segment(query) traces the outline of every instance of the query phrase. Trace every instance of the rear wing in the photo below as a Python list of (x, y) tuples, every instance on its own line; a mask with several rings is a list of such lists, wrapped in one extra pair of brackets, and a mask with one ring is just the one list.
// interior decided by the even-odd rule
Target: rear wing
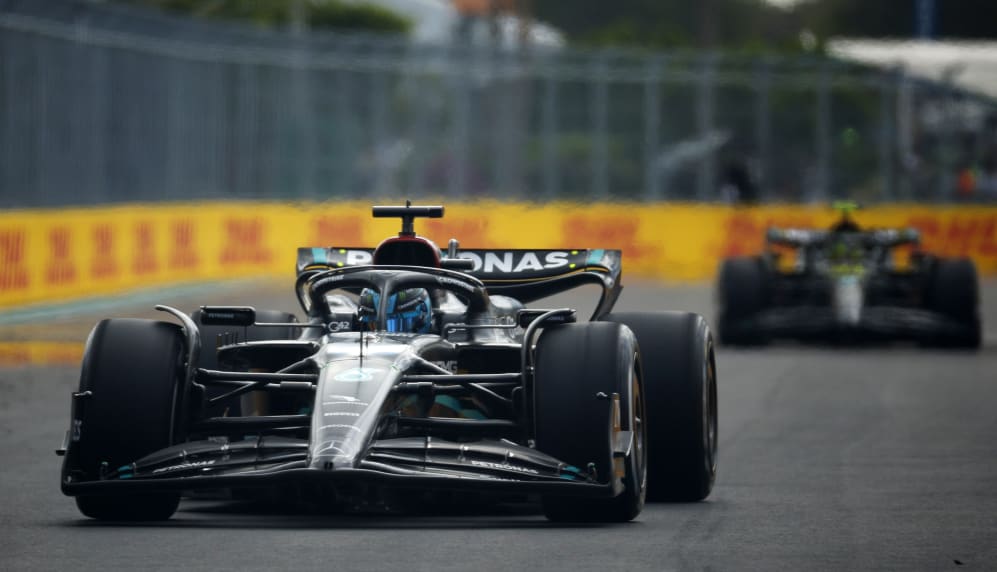
[[(527, 303), (583, 285), (595, 283), (602, 286), (604, 292), (592, 318), (597, 318), (609, 312), (621, 292), (622, 255), (620, 250), (598, 249), (461, 249), (456, 258), (471, 259), (473, 268), (464, 272), (482, 281), (490, 294), (507, 295)], [(329, 248), (299, 248), (296, 269), (298, 274), (306, 270), (368, 265), (372, 264), (373, 248), (333, 247)], [(446, 260), (446, 252), (441, 252), (441, 256)]]
[(849, 236), (862, 245), (868, 247), (892, 248), (909, 245), (917, 246), (920, 242), (920, 233), (914, 228), (890, 229), (874, 229), (862, 231), (836, 233), (822, 230), (794, 229), (785, 229), (772, 227), (767, 230), (766, 237), (767, 244), (798, 248), (804, 248), (813, 246), (820, 247), (836, 237)]
[(828, 235), (827, 231), (820, 230), (800, 229), (787, 229), (772, 227), (766, 231), (766, 242), (771, 245), (776, 245), (795, 248), (799, 248), (823, 244), (826, 240)]

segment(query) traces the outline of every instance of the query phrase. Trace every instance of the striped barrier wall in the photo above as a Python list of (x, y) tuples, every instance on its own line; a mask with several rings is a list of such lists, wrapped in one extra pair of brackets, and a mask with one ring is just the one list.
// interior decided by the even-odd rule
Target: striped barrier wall
[[(110, 295), (142, 287), (261, 276), (292, 277), (297, 246), (372, 246), (398, 230), (398, 220), (370, 218), (370, 204), (235, 202), (136, 205), (58, 210), (0, 211), (0, 310), (58, 301)], [(736, 207), (692, 204), (517, 204), (487, 202), (448, 204), (445, 218), (417, 220), (416, 230), (444, 247), (451, 237), (458, 238), (463, 246), (485, 248), (618, 248), (624, 251), (624, 272), (629, 277), (675, 281), (711, 281), (721, 257), (759, 252), (767, 226), (825, 227), (837, 216), (827, 207), (789, 206)], [(868, 227), (914, 226), (921, 231), (924, 250), (942, 255), (973, 257), (983, 275), (997, 275), (997, 207), (895, 205), (870, 208), (856, 213), (857, 222)]]

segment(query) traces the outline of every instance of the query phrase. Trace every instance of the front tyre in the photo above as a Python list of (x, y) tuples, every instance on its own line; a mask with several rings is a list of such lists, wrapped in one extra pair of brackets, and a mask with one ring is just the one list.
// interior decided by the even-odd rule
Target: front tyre
[[(600, 483), (616, 482), (623, 490), (613, 498), (592, 498), (545, 496), (542, 501), (545, 514), (552, 521), (623, 522), (634, 519), (643, 509), (647, 489), (646, 440), (643, 388), (636, 340), (630, 330), (618, 324), (594, 322), (560, 326), (546, 329), (536, 345), (535, 400), (535, 433), (537, 449), (595, 476)], [(620, 431), (629, 431), (631, 436), (626, 451), (613, 451)], [(614, 393), (619, 396), (618, 408), (611, 397)]]
[(765, 309), (766, 303), (768, 276), (766, 269), (759, 257), (736, 257), (723, 260), (719, 269), (716, 294), (717, 304), (717, 326), (720, 342), (725, 345), (756, 345), (765, 343), (765, 339), (752, 324), (760, 312)]
[(96, 496), (76, 496), (76, 503), (79, 510), (85, 516), (99, 520), (116, 521), (131, 521), (135, 522), (168, 520), (177, 510), (180, 500), (180, 494), (157, 493), (153, 494), (110, 496), (106, 495)]
[(954, 335), (936, 337), (934, 341), (938, 346), (974, 349), (979, 348), (982, 340), (982, 328), (979, 312), (979, 290), (977, 270), (972, 260), (965, 258), (960, 259), (938, 259), (932, 271), (927, 300), (929, 308), (949, 318), (960, 325), (960, 331)]
[(627, 325), (636, 335), (641, 353), (645, 397), (649, 416), (648, 427), (648, 500), (690, 502), (705, 499), (710, 493), (716, 480), (718, 440), (718, 414), (716, 369), (712, 334), (704, 318), (697, 314), (682, 312), (654, 312), (628, 313), (610, 313), (604, 320)]
[[(106, 319), (97, 324), (89, 337), (84, 355), (79, 386), (80, 397), (73, 401), (71, 440), (64, 462), (62, 478), (84, 481), (96, 480), (151, 453), (169, 446), (183, 437), (175, 433), (180, 425), (175, 413), (183, 383), (185, 347), (180, 327), (170, 323), (136, 319)], [(76, 497), (77, 506), (84, 516), (104, 520), (166, 520), (176, 511), (180, 493), (155, 493), (151, 494), (120, 494)]]

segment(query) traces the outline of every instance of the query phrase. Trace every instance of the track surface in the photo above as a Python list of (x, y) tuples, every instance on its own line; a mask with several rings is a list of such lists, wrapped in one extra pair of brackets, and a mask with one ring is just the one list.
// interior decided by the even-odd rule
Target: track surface
[[(786, 345), (749, 351), (719, 350), (720, 476), (711, 498), (699, 504), (649, 505), (636, 522), (623, 525), (572, 527), (550, 525), (538, 513), (521, 508), (492, 513), (400, 516), (281, 514), (212, 501), (185, 501), (172, 521), (154, 526), (103, 525), (79, 516), (72, 501), (58, 493), (59, 460), (53, 453), (68, 424), (69, 394), (77, 384), (75, 367), (27, 367), (0, 369), (0, 569), (225, 569), (504, 570), (537, 569), (578, 570), (971, 569), (997, 570), (997, 281), (984, 285), (986, 347), (978, 353), (929, 351), (911, 347), (832, 349)], [(688, 309), (710, 314), (708, 289), (636, 285), (625, 290), (619, 309)], [(242, 285), (197, 298), (164, 299), (187, 311), (202, 303), (246, 303), (295, 310), (292, 298), (270, 285)], [(38, 325), (0, 327), (0, 339), (82, 339), (98, 316), (82, 315)], [(124, 306), (106, 315), (155, 316), (156, 312)]]

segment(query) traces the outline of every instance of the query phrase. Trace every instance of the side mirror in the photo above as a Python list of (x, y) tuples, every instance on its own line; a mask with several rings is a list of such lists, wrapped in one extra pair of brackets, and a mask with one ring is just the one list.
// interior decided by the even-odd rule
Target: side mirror
[[(517, 323), (521, 328), (525, 328), (538, 318), (550, 311), (545, 309), (524, 309), (517, 312)], [(544, 323), (551, 325), (573, 323), (578, 321), (573, 310), (569, 313), (563, 313), (549, 317)]]
[(441, 260), (441, 267), (448, 270), (465, 271), (473, 270), (474, 266), (474, 260), (459, 258), (458, 254), (459, 250), (459, 241), (455, 238), (450, 238), (445, 258)]
[(201, 306), (201, 323), (205, 325), (224, 325), (248, 327), (254, 324), (256, 320), (255, 308), (244, 306)]
[(441, 267), (448, 270), (467, 271), (473, 270), (474, 266), (474, 261), (471, 259), (457, 258), (449, 259), (451, 258), (441, 259)]

